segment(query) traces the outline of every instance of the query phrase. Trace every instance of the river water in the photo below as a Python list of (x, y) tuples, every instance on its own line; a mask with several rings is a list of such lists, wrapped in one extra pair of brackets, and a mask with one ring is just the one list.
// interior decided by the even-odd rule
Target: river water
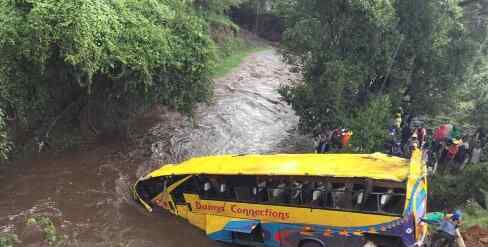
[(219, 244), (207, 239), (205, 234), (181, 219), (167, 214), (156, 215), (147, 213), (129, 198), (128, 188), (137, 178), (165, 163), (178, 162), (191, 157), (214, 154), (230, 154), (289, 152), (297, 152), (310, 148), (301, 142), (295, 132), (298, 120), (291, 108), (280, 100), (277, 90), (279, 86), (297, 78), (273, 49), (252, 54), (235, 70), (226, 76), (216, 80), (214, 101), (209, 105), (198, 106), (192, 119), (155, 110), (151, 126), (140, 125), (144, 134), (135, 138), (135, 142), (128, 143), (106, 140), (104, 144), (93, 145), (52, 158), (44, 156), (34, 160), (19, 161), (0, 176), (0, 232), (14, 232), (21, 235), (27, 218), (33, 215), (47, 215), (53, 219), (67, 246), (138, 246), (218, 246)]

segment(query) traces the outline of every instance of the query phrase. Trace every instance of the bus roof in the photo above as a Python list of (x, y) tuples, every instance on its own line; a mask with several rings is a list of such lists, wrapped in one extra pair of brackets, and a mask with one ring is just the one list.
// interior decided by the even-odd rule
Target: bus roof
[(177, 165), (166, 165), (148, 175), (148, 177), (156, 177), (174, 175), (196, 175), (200, 174), (223, 175), (273, 175), (296, 176), (319, 176), (355, 178), (367, 178), (396, 181), (401, 182), (406, 180), (409, 175), (409, 160), (378, 153), (374, 154), (286, 154), (264, 155), (234, 155), (214, 156), (194, 158)]

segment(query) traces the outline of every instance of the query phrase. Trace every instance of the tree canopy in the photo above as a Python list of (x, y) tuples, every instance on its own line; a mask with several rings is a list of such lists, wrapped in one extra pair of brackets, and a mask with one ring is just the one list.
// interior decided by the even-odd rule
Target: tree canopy
[[(214, 45), (209, 35), (205, 19), (196, 13), (194, 4), (190, 1), (154, 0), (82, 0), (6, 0), (0, 2), (0, 105), (0, 111), (14, 115), (30, 130), (41, 123), (50, 121), (65, 110), (69, 105), (78, 100), (84, 104), (98, 102), (96, 106), (105, 107), (125, 108), (133, 102), (146, 103), (159, 102), (183, 111), (189, 112), (195, 103), (206, 101), (211, 94), (212, 85), (208, 76), (214, 54)], [(0, 118), (0, 127), (4, 127), (3, 114)], [(0, 143), (5, 143), (1, 134)], [(226, 5), (214, 7), (226, 8)]]
[[(301, 118), (301, 124), (304, 130), (312, 130), (318, 126), (335, 127), (351, 125), (370, 102), (378, 97), (387, 96), (390, 103), (384, 106), (401, 107), (412, 114), (436, 114), (448, 109), (455, 101), (455, 97), (473, 61), (475, 45), (463, 23), (463, 11), (455, 0), (442, 1), (358, 0), (343, 1), (339, 0), (307, 0), (299, 1), (289, 0), (278, 2), (277, 10), (285, 19), (286, 30), (284, 34), (283, 49), (288, 61), (300, 68), (304, 75), (304, 82), (283, 88), (281, 92)], [(362, 126), (353, 125), (359, 128), (356, 132), (372, 128), (376, 121)], [(384, 116), (379, 115), (370, 118), (376, 119)], [(373, 136), (362, 136), (365, 140)]]

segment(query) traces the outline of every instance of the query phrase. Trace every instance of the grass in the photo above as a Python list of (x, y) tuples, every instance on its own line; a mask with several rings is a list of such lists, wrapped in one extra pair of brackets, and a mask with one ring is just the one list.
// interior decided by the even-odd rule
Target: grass
[[(223, 29), (220, 33), (215, 33), (216, 39), (216, 59), (211, 71), (211, 77), (215, 79), (225, 75), (240, 65), (243, 60), (252, 53), (263, 50), (270, 49), (269, 43), (257, 37), (253, 34), (244, 30), (240, 30), (238, 27), (234, 29), (235, 33), (231, 33), (227, 30)], [(224, 18), (228, 23), (220, 25), (229, 26), (235, 25), (231, 21)]]
[(473, 226), (478, 225), (483, 228), (488, 228), (488, 211), (483, 209), (476, 205), (469, 205), (465, 208), (463, 218), (463, 228), (468, 228)]
[(218, 78), (223, 76), (227, 74), (240, 65), (243, 60), (248, 56), (253, 53), (256, 52), (263, 50), (270, 49), (267, 47), (245, 47), (247, 48), (242, 48), (238, 50), (235, 50), (232, 54), (220, 59), (216, 65), (214, 67), (211, 74), (213, 78)]

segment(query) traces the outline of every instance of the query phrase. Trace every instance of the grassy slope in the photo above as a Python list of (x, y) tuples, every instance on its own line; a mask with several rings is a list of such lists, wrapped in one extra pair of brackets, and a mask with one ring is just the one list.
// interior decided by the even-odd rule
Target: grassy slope
[(472, 226), (479, 225), (479, 226), (484, 228), (488, 228), (488, 211), (484, 210), (478, 206), (476, 205), (470, 205), (465, 208), (465, 212), (463, 218), (463, 228), (468, 228)]
[(209, 18), (209, 22), (213, 24), (211, 25), (223, 27), (218, 35), (226, 37), (217, 42), (217, 48), (216, 52), (217, 56), (216, 62), (211, 71), (212, 78), (218, 78), (223, 76), (230, 72), (233, 69), (239, 66), (243, 59), (252, 53), (270, 48), (268, 43), (249, 32), (242, 29), (232, 22), (228, 17), (211, 15)]
[(244, 47), (238, 50), (236, 50), (230, 55), (220, 59), (212, 71), (212, 77), (214, 78), (218, 78), (223, 76), (230, 72), (233, 69), (239, 66), (243, 59), (247, 57), (249, 55), (254, 52), (267, 49), (267, 47), (263, 46), (261, 47)]

